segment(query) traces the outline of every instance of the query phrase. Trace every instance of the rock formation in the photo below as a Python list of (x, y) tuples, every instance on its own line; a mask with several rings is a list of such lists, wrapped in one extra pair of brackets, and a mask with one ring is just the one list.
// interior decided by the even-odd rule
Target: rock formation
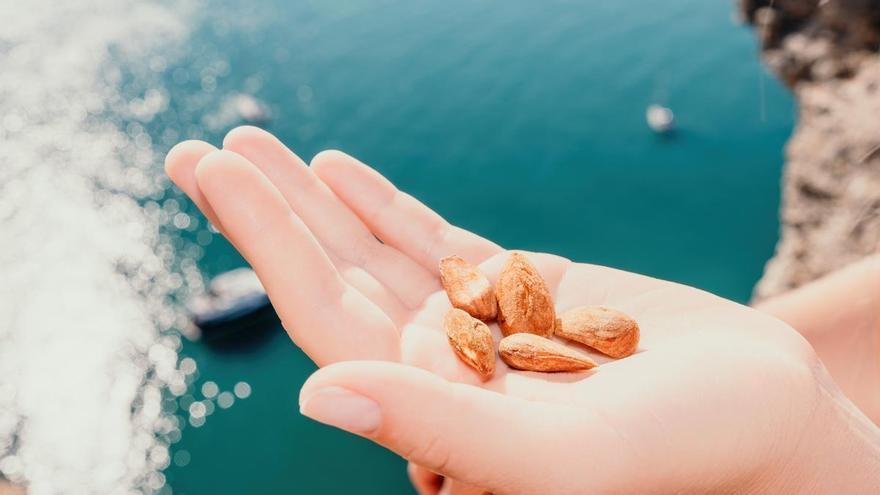
[(739, 0), (740, 15), (752, 24), (761, 42), (764, 62), (794, 91), (799, 107), (799, 121), (786, 149), (780, 241), (753, 295), (759, 300), (801, 285), (880, 249), (880, 52), (880, 0)]

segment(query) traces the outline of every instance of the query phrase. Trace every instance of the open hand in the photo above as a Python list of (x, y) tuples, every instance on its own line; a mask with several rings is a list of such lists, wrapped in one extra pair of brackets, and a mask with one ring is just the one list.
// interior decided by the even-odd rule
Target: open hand
[[(553, 255), (527, 253), (548, 283), (559, 311), (580, 305), (608, 305), (630, 314), (641, 324), (641, 346), (635, 355), (616, 361), (593, 355), (602, 366), (588, 373), (549, 375), (511, 370), (499, 361), (495, 376), (486, 383), (456, 358), (440, 324), (450, 305), (438, 282), (437, 265), (441, 257), (455, 253), (480, 266), (493, 282), (509, 253), (494, 243), (452, 225), (354, 158), (333, 150), (316, 155), (310, 167), (267, 132), (246, 126), (228, 133), (221, 150), (197, 140), (181, 143), (170, 152), (166, 164), (169, 175), (238, 249), (258, 273), (290, 337), (322, 368), (301, 389), (301, 409), (306, 415), (376, 441), (429, 470), (496, 493), (631, 493), (783, 491), (832, 486), (842, 492), (856, 493), (880, 476), (880, 433), (836, 390), (809, 345), (787, 325), (753, 310), (693, 288), (599, 266), (575, 263)], [(845, 480), (825, 486), (831, 466), (821, 460), (816, 435), (826, 436), (825, 454), (836, 448), (859, 455), (847, 462)], [(435, 489), (422, 479), (424, 493)]]

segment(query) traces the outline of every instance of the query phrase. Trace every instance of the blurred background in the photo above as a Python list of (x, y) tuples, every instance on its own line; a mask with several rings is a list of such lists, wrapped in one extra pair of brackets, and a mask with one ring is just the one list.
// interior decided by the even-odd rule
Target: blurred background
[[(228, 129), (246, 122), (268, 128), (306, 160), (322, 149), (339, 148), (362, 159), (454, 223), (510, 247), (550, 252), (682, 282), (746, 303), (779, 239), (783, 151), (798, 117), (793, 94), (760, 63), (760, 42), (778, 48), (786, 33), (767, 36), (775, 9), (760, 2), (677, 0), (654, 2), (351, 0), (183, 1), (88, 0), (20, 3), (0, 0), (0, 476), (0, 493), (56, 494), (128, 493), (411, 493), (403, 461), (370, 443), (306, 420), (297, 414), (297, 389), (315, 368), (276, 324), (213, 339), (191, 323), (192, 298), (204, 297), (210, 278), (246, 264), (162, 173), (163, 154), (179, 140), (198, 138), (218, 144)], [(651, 120), (651, 104), (670, 114), (669, 129)]]

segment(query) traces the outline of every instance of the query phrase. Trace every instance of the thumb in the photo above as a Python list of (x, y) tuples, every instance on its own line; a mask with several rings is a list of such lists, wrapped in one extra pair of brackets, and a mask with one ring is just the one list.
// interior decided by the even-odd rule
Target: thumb
[(352, 361), (334, 364), (318, 371), (307, 380), (300, 394), (301, 413), (316, 420), (368, 438), (437, 473), (500, 493), (583, 493), (584, 486), (575, 487), (571, 469), (583, 474), (585, 459), (574, 459), (572, 454), (588, 452), (577, 425), (590, 420), (570, 407), (521, 399), (467, 385), (449, 382), (424, 370), (395, 363), (372, 361)]

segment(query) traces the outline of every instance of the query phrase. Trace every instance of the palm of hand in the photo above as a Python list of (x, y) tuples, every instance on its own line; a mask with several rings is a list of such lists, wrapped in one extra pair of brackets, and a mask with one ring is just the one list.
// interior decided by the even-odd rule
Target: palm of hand
[[(575, 414), (586, 427), (549, 435), (552, 441), (566, 443), (579, 438), (594, 448), (616, 453), (613, 460), (586, 466), (572, 460), (542, 467), (543, 471), (577, 469), (596, 486), (614, 487), (624, 478), (634, 483), (676, 481), (696, 476), (722, 484), (729, 482), (718, 470), (735, 456), (745, 472), (758, 468), (772, 449), (772, 438), (747, 434), (751, 424), (782, 425), (807, 419), (787, 417), (771, 411), (790, 411), (809, 386), (811, 350), (791, 329), (776, 321), (699, 290), (599, 266), (577, 264), (552, 255), (528, 254), (549, 284), (559, 311), (583, 304), (612, 306), (635, 316), (643, 330), (639, 353), (616, 362), (593, 355), (602, 365), (590, 373), (548, 375), (511, 370), (499, 363), (495, 376), (486, 383), (454, 356), (440, 324), (450, 305), (436, 278), (437, 262), (442, 255), (457, 254), (480, 265), (493, 282), (508, 254), (494, 243), (454, 227), (356, 160), (337, 152), (320, 154), (309, 168), (271, 135), (253, 128), (239, 128), (228, 135), (220, 153), (205, 143), (186, 142), (168, 154), (168, 173), (255, 267), (293, 340), (321, 366), (338, 361), (370, 359), (400, 362), (428, 370), (447, 380), (479, 386), (534, 405), (550, 417)], [(651, 466), (640, 474), (620, 472), (635, 462)], [(448, 459), (432, 469), (454, 474), (458, 468), (447, 464)], [(743, 414), (757, 419), (752, 423), (741, 421)], [(714, 438), (707, 449), (706, 436)]]

